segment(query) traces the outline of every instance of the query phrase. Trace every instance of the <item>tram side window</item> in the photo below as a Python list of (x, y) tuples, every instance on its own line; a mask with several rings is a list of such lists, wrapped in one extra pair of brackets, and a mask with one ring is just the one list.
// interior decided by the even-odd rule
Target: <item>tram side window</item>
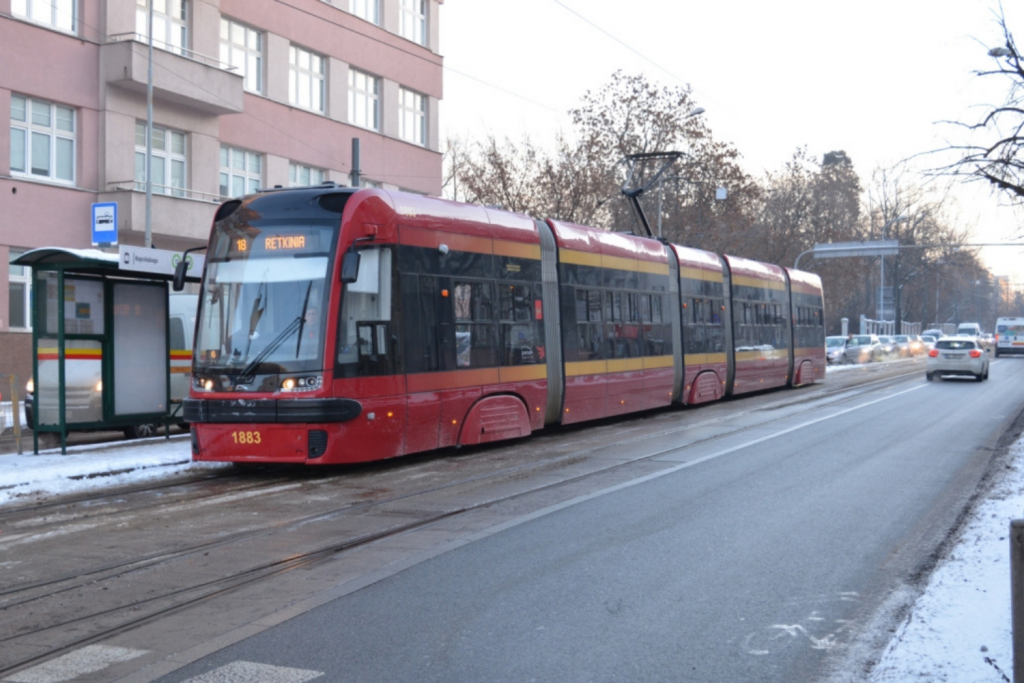
[(603, 293), (606, 313), (603, 329), (604, 344), (602, 357), (606, 359), (635, 358), (643, 355), (641, 345), (641, 295), (629, 292), (612, 292), (607, 291)]
[(602, 295), (601, 291), (593, 290), (577, 289), (575, 293), (576, 300), (577, 340), (577, 360), (581, 361), (594, 360), (605, 358), (604, 340)]
[(724, 306), (724, 301), (720, 299), (709, 299), (709, 316), (705, 330), (706, 349), (705, 353), (721, 353), (725, 351), (725, 336), (722, 321), (722, 313)]
[(705, 300), (694, 298), (686, 302), (689, 312), (685, 319), (687, 326), (684, 335), (686, 339), (685, 353), (690, 355), (706, 354), (706, 336), (705, 331), (707, 314), (705, 310)]
[(392, 326), (392, 250), (388, 248), (362, 250), (358, 280), (345, 286), (339, 320), (337, 351), (337, 363), (344, 368), (346, 376), (392, 374), (395, 370), (394, 352), (397, 346), (397, 338)]
[(401, 307), (402, 334), (405, 344), (405, 371), (409, 373), (429, 372), (439, 369), (439, 353), (440, 341), (439, 334), (438, 303), (441, 299), (438, 278), (427, 275), (403, 274), (401, 278), (401, 295), (403, 303)]
[(493, 367), (498, 365), (498, 343), (494, 309), (493, 282), (476, 282), (456, 281), (454, 285), (453, 297), (456, 325), (456, 365), (461, 368), (470, 367)]
[(812, 348), (824, 345), (823, 311), (819, 308), (807, 307), (797, 307), (796, 319), (797, 323), (794, 330), (795, 338), (794, 342), (798, 348)]
[(653, 294), (651, 295), (643, 295), (649, 302), (648, 308), (649, 316), (645, 318), (643, 331), (644, 345), (644, 355), (649, 357), (672, 354), (671, 326), (666, 323), (664, 314), (665, 304), (665, 297), (661, 294)]
[(541, 300), (541, 285), (509, 284), (498, 284), (502, 353), (501, 364), (505, 366), (539, 363), (543, 361), (543, 330), (540, 320), (534, 319), (539, 315), (537, 302)]

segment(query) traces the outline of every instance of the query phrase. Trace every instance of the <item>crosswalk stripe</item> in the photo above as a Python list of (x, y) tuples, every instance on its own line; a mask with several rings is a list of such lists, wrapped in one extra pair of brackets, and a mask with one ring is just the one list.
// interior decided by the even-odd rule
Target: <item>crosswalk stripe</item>
[(148, 651), (96, 644), (85, 647), (6, 677), (4, 681), (11, 683), (60, 683), (71, 681), (80, 676), (100, 671), (115, 663), (128, 661), (148, 653)]
[(189, 679), (184, 683), (302, 683), (323, 676), (323, 672), (275, 666), (271, 665), (244, 661), (236, 661), (198, 676)]

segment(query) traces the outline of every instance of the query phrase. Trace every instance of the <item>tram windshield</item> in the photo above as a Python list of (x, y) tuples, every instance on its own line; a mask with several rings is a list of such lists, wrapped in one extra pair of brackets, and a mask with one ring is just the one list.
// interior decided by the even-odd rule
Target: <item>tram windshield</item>
[(200, 370), (242, 375), (270, 374), (323, 370), (324, 318), (326, 310), (336, 229), (328, 226), (281, 224), (266, 221), (259, 224), (219, 224), (215, 226), (207, 263), (197, 327), (195, 367)]

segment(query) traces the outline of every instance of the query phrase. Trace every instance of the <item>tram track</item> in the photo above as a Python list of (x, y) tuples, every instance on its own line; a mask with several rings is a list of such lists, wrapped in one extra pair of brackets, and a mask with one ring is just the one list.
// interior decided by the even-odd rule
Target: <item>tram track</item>
[[(440, 485), (368, 501), (353, 502), (337, 508), (230, 535), (170, 552), (159, 552), (125, 561), (99, 566), (47, 580), (0, 589), (0, 601), (12, 600), (0, 605), (0, 613), (7, 609), (73, 589), (94, 581), (123, 575), (128, 572), (141, 571), (159, 563), (180, 559), (276, 531), (325, 520), (343, 514), (349, 514), (463, 486), (514, 477), (578, 460), (595, 452), (592, 447), (585, 447), (561, 455), (532, 462), (526, 462), (469, 477), (453, 480)], [(613, 450), (635, 443), (714, 425), (740, 416), (780, 409), (783, 401), (687, 424), (633, 436), (602, 445), (600, 450)], [(669, 453), (695, 447), (764, 427), (795, 416), (787, 415), (694, 441), (682, 447), (676, 446), (649, 454), (599, 471), (604, 472), (663, 456)], [(192, 508), (240, 493), (275, 493), (295, 488), (299, 485), (283, 485), (289, 479), (281, 477), (256, 485), (244, 485), (227, 492), (212, 493), (187, 502), (174, 502), (171, 506), (187, 505)], [(832, 403), (816, 407), (798, 414), (806, 414), (829, 406), (847, 402), (864, 395), (857, 394)], [(30, 591), (47, 591), (39, 596), (25, 595)], [(130, 509), (105, 512), (109, 514), (134, 512)], [(65, 518), (52, 524), (61, 525), (68, 523)], [(828, 397), (820, 394), (817, 399)], [(332, 483), (329, 478), (324, 484)]]
[[(554, 456), (495, 468), (372, 500), (351, 501), (311, 514), (298, 516), (165, 552), (154, 552), (0, 590), (0, 623), (14, 627), (0, 629), (10, 635), (0, 638), (0, 651), (17, 652), (19, 643), (38, 639), (58, 641), (50, 652), (12, 658), (0, 657), (0, 675), (132, 629), (247, 586), (301, 568), (308, 568), (349, 550), (433, 524), (441, 520), (621, 470), (669, 454), (693, 448), (880, 392), (912, 373), (906, 372), (793, 400), (776, 401), (692, 422), (635, 434), (593, 447), (594, 436), (589, 434), (582, 439), (569, 439), (567, 444), (580, 446)], [(73, 616), (51, 619), (49, 623), (17, 626), (19, 613), (36, 609), (46, 612), (46, 602), (67, 600), (90, 604), (89, 598), (104, 590), (113, 595), (123, 595), (121, 584), (134, 576), (174, 566), (248, 543), (259, 546), (275, 534), (294, 534), (322, 523), (375, 512), (412, 518), (383, 524), (368, 532), (332, 538), (327, 544), (315, 538), (308, 548), (233, 571), (222, 572), (207, 580), (189, 580), (190, 572), (184, 572), (159, 593), (122, 600), (108, 600), (72, 611)], [(809, 403), (790, 412), (686, 443), (656, 450), (621, 462), (613, 462), (539, 485), (529, 485), (530, 475), (581, 463), (602, 451), (621, 449), (648, 440), (717, 425), (740, 416), (769, 412)], [(475, 489), (513, 481), (525, 482), (523, 488), (498, 495), (481, 495), (468, 505), (439, 505), (431, 496)], [(473, 460), (501, 460), (502, 453), (516, 447), (481, 449)], [(345, 474), (318, 479), (314, 488), (326, 488)], [(396, 467), (382, 473), (395, 476), (410, 473), (408, 468)], [(413, 464), (418, 468), (446, 462), (442, 458)], [(416, 500), (415, 514), (399, 505)], [(654, 415), (654, 421), (670, 419), (663, 413)], [(68, 639), (62, 633), (87, 633)], [(275, 484), (287, 478), (272, 477)], [(255, 491), (271, 487), (250, 486)]]

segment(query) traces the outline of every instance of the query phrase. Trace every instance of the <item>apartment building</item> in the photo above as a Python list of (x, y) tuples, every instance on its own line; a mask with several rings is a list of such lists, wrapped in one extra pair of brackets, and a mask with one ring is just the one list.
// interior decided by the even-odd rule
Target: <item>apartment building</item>
[(361, 141), (361, 184), (439, 195), (442, 177), (437, 114), (442, 92), (442, 58), (438, 52), (439, 0), (0, 0), (0, 113), (7, 113), (10, 125), (0, 128), (0, 372), (31, 376), (31, 281), (27, 271), (8, 262), (24, 251), (42, 246), (91, 247), (92, 203), (117, 202), (120, 243), (142, 246), (146, 229), (147, 106), (150, 5), (152, 1), (153, 97), (151, 236), (157, 249), (181, 249), (205, 243), (213, 213), (220, 201), (264, 187), (316, 184), (327, 181), (351, 185), (353, 137)]

